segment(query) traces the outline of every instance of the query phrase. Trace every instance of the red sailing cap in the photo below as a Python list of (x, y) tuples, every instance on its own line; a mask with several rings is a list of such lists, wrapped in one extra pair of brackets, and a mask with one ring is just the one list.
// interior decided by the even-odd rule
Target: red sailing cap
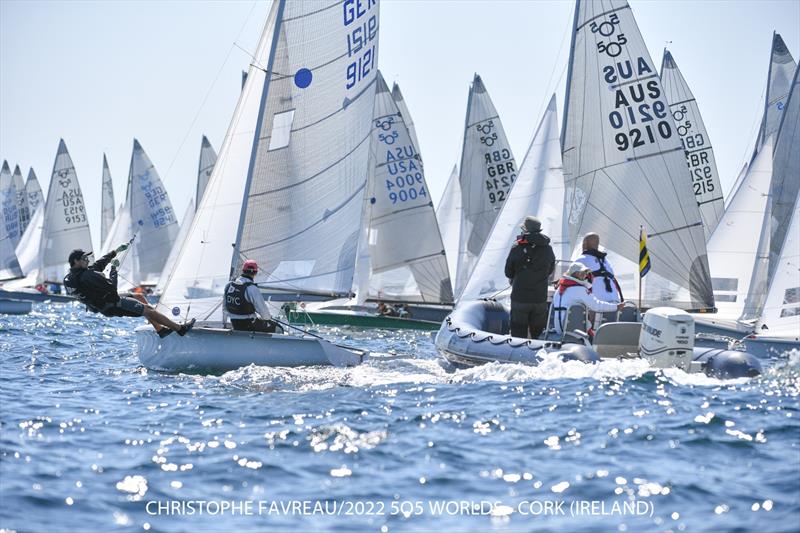
[(242, 270), (244, 272), (250, 272), (257, 273), (259, 269), (258, 264), (253, 260), (246, 260), (243, 265)]

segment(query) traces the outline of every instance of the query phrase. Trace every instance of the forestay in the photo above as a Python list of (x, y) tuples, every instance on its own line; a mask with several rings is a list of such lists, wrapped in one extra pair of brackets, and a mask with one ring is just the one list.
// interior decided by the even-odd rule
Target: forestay
[(40, 261), (36, 282), (61, 282), (68, 269), (68, 256), (73, 249), (80, 248), (87, 250), (92, 250), (91, 236), (86, 214), (83, 196), (74, 166), (63, 139), (59, 143), (49, 187), (43, 217), (43, 231), (40, 247)]
[(101, 243), (105, 243), (107, 237), (115, 216), (115, 205), (113, 184), (105, 153), (103, 155), (102, 177), (101, 184)]
[[(781, 124), (778, 133), (774, 153), (772, 181), (770, 191), (770, 196), (772, 201), (771, 212), (771, 230), (769, 252), (770, 263), (776, 261), (781, 255), (781, 248), (785, 239), (792, 215), (795, 199), (800, 191), (800, 81), (799, 77), (800, 69), (796, 69), (792, 85), (792, 89), (784, 107)], [(771, 266), (769, 272), (770, 280), (776, 269)]]
[(458, 166), (454, 164), (436, 211), (436, 216), (446, 254), (449, 274), (452, 282), (456, 278), (461, 225), (461, 194), (460, 190)]
[(628, 297), (635, 293), (634, 280), (638, 278), (639, 228), (643, 225), (648, 235), (648, 246), (652, 267), (645, 280), (645, 306), (668, 305), (690, 308), (711, 308), (714, 304), (701, 217), (686, 171), (684, 151), (666, 102), (661, 83), (627, 2), (623, 0), (596, 2), (579, 0), (576, 5), (567, 87), (566, 109), (562, 140), (565, 186), (565, 208), (572, 247), (577, 246), (583, 234), (593, 231), (598, 233), (615, 258), (614, 267)]
[(38, 207), (44, 203), (44, 200), (41, 188), (33, 168), (30, 168), (25, 185), (28, 201), (28, 205), (31, 215), (33, 215)]
[(130, 167), (128, 199), (130, 211), (131, 231), (135, 238), (131, 255), (138, 257), (138, 278), (130, 281), (135, 285), (156, 283), (179, 231), (177, 219), (167, 193), (155, 168), (138, 141), (134, 140), (133, 150)]
[(476, 73), (469, 93), (459, 178), (462, 212), (455, 292), (457, 298), (464, 289), (471, 275), (486, 239), (517, 175), (517, 167), (498, 114), (480, 77)]
[(197, 189), (195, 200), (198, 204), (203, 195), (217, 159), (217, 155), (209, 141), (205, 135), (202, 136), (197, 181)]
[[(452, 303), (453, 297), (445, 253), (424, 172), (422, 161), (405, 123), (405, 117), (399, 109), (382, 76), (378, 72), (376, 86), (371, 150), (374, 155), (365, 198), (364, 222), (367, 226), (366, 242), (369, 269), (358, 268), (359, 276), (367, 275), (369, 282), (369, 298), (395, 301), (437, 303)], [(359, 261), (366, 260), (365, 254), (359, 251)], [(355, 286), (362, 286), (362, 280), (357, 279)]]
[(762, 286), (758, 288), (752, 286), (762, 228), (768, 205), (768, 195), (772, 173), (772, 140), (767, 141), (750, 167), (740, 187), (736, 192), (708, 243), (709, 264), (713, 275), (714, 296), (718, 310), (715, 315), (708, 315), (717, 322), (735, 328), (743, 316), (747, 299), (763, 301), (766, 287)]
[(12, 243), (12, 249), (18, 244), (22, 232), (20, 226), (19, 207), (17, 201), (17, 193), (13, 177), (7, 162), (4, 160), (0, 176), (0, 209), (2, 213), (6, 237)]
[(368, 172), (375, 75), (377, 67), (379, 6), (376, 0), (320, 2), (306, 1), (279, 2), (273, 51), (270, 57), (256, 131), (256, 138), (245, 188), (245, 199), (233, 267), (237, 270), (245, 259), (255, 259), (261, 268), (257, 281), (267, 287), (330, 295), (350, 295), (360, 230), (363, 196)]
[(761, 148), (768, 137), (778, 134), (784, 108), (792, 87), (792, 81), (797, 65), (780, 34), (774, 32), (769, 64), (765, 102), (765, 106), (752, 160)]
[(235, 242), (254, 137), (269, 59), (280, 4), (274, 1), (270, 8), (269, 15), (256, 50), (225, 137), (202, 199), (198, 200), (196, 213), (165, 286), (160, 300), (175, 316), (194, 317), (212, 322), (222, 322), (221, 308), (223, 289), (230, 276), (232, 252)]
[(394, 82), (392, 89), (392, 97), (395, 102), (404, 121), (412, 143), (418, 155), (421, 155), (421, 150), (413, 120), (398, 84)]
[(555, 96), (553, 95), (529, 146), (516, 180), (512, 186), (481, 253), (477, 264), (460, 298), (461, 301), (482, 298), (495, 297), (510, 286), (504, 274), (505, 262), (511, 247), (520, 233), (520, 224), (526, 215), (535, 215), (541, 220), (543, 232), (549, 236), (557, 259), (563, 261), (569, 260), (569, 249), (562, 233), (564, 186), (562, 169)]
[(661, 69), (661, 79), (668, 104), (684, 149), (694, 195), (697, 201), (703, 223), (706, 240), (710, 237), (724, 211), (724, 201), (713, 149), (698, 106), (694, 96), (670, 52), (665, 49)]
[(24, 233), (30, 220), (32, 213), (29, 209), (24, 180), (18, 164), (15, 168), (13, 175), (14, 186), (16, 193), (20, 227), (20, 234)]
[(775, 270), (763, 310), (757, 333), (764, 336), (800, 342), (800, 203), (797, 196), (795, 202), (793, 212), (780, 257), (775, 263)]

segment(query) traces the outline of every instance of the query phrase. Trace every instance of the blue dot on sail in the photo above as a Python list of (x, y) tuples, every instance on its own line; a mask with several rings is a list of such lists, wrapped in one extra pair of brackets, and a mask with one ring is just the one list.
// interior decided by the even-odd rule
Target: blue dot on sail
[(138, 225), (141, 226), (143, 226), (144, 225), (144, 221), (141, 219), (138, 220)]
[(294, 81), (296, 86), (302, 89), (306, 88), (311, 84), (313, 76), (311, 71), (306, 68), (301, 68), (295, 73), (294, 77)]
[(370, 199), (370, 203), (373, 204), (377, 203), (376, 202), (376, 198), (375, 197), (371, 197)]
[(180, 313), (180, 308), (177, 306), (176, 306), (171, 309), (172, 316), (178, 316)]

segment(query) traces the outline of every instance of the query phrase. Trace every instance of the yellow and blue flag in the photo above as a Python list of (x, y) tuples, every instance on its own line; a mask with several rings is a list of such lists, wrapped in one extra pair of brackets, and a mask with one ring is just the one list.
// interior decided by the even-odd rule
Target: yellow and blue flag
[(641, 227), (640, 229), (639, 246), (639, 269), (640, 277), (644, 277), (649, 271), (651, 267), (650, 259), (646, 244), (646, 235)]

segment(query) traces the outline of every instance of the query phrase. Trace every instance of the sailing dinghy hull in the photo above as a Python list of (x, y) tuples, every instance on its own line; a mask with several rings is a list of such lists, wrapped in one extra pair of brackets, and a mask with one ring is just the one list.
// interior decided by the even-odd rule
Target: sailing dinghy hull
[(196, 327), (183, 337), (173, 333), (162, 340), (150, 326), (142, 326), (135, 330), (137, 356), (144, 366), (153, 370), (172, 372), (201, 373), (220, 373), (251, 365), (277, 367), (315, 366), (319, 365), (352, 366), (359, 365), (368, 354), (342, 348), (322, 339), (279, 334), (253, 333), (213, 327)]
[(18, 315), (31, 313), (32, 308), (32, 302), (28, 301), (0, 299), (0, 314)]
[(34, 302), (68, 303), (78, 301), (77, 298), (66, 295), (50, 294), (42, 293), (35, 289), (5, 290), (0, 288), (0, 298), (8, 299), (21, 300), (32, 302)]
[[(541, 362), (543, 353), (558, 354), (565, 360), (576, 360), (588, 363), (596, 363), (602, 358), (638, 358), (638, 345), (630, 344), (631, 340), (614, 344), (586, 346), (538, 339), (525, 339), (513, 337), (508, 334), (510, 322), (509, 312), (500, 303), (489, 300), (479, 300), (462, 304), (443, 322), (435, 339), (436, 350), (449, 362), (457, 366), (473, 366), (494, 362), (536, 365)], [(746, 352), (706, 348), (694, 348), (690, 372), (702, 372), (710, 376), (721, 378), (752, 377), (761, 374), (761, 366), (757, 358)]]

